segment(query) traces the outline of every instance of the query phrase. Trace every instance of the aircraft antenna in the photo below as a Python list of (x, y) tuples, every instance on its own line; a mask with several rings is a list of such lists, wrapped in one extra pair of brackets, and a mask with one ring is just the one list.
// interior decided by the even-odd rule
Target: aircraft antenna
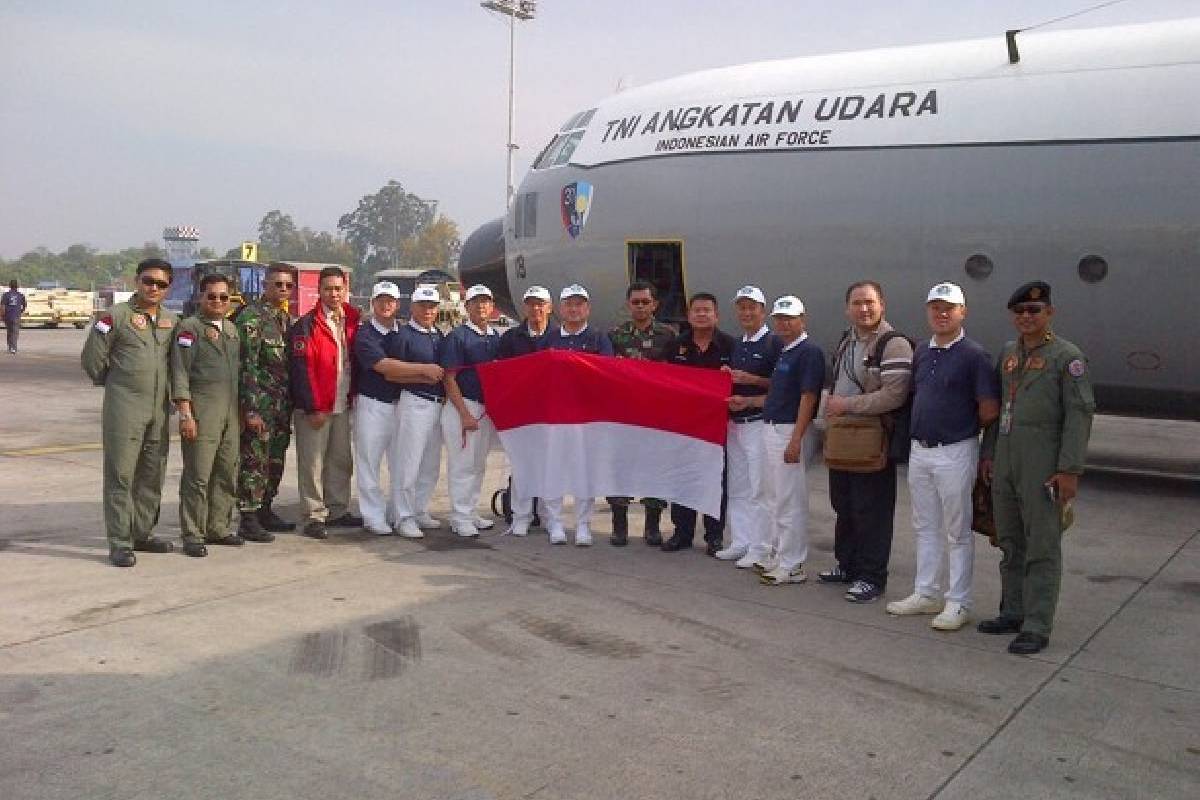
[(1128, 0), (1107, 0), (1091, 6), (1023, 28), (1007, 30), (1005, 34), (1008, 53), (1009, 63), (1014, 64), (1019, 62), (1020, 56), (1016, 38), (1017, 34), (1033, 30), (1086, 14), (1127, 1)]

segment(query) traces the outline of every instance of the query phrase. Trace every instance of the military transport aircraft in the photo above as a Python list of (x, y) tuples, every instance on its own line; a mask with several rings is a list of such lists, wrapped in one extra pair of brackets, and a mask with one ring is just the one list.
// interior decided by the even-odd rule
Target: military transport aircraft
[(487, 282), (510, 309), (527, 285), (585, 283), (593, 293), (596, 319), (617, 319), (628, 280), (649, 279), (661, 289), (663, 318), (681, 319), (686, 294), (706, 289), (725, 299), (751, 281), (773, 296), (795, 292), (806, 302), (812, 335), (829, 349), (841, 334), (844, 287), (855, 278), (874, 278), (884, 285), (890, 321), (916, 337), (926, 330), (922, 307), (928, 287), (945, 279), (963, 284), (969, 303), (968, 331), (994, 353), (1013, 335), (1004, 304), (1016, 285), (1038, 277), (1052, 283), (1057, 327), (1089, 354), (1099, 403), (1108, 412), (1200, 419), (1200, 362), (1193, 336), (1200, 284), (1200, 18), (1114, 27), (1010, 34), (977, 40), (772, 61), (699, 72), (621, 92), (572, 116), (534, 161), (505, 216), (481, 227), (466, 241), (459, 265), (463, 283)]

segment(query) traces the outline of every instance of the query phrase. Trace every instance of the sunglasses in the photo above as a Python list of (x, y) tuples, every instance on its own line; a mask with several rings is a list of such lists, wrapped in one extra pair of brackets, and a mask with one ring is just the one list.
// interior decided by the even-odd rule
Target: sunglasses
[(142, 277), (139, 282), (144, 286), (153, 287), (162, 290), (167, 290), (171, 284), (167, 281), (159, 280), (147, 277)]
[(208, 293), (205, 298), (210, 301), (215, 301), (226, 302), (230, 299), (230, 295), (226, 294)]
[(274, 286), (278, 288), (289, 289), (293, 287), (294, 283), (290, 281), (274, 281)]
[(1035, 303), (1033, 304), (1021, 304), (1013, 306), (1011, 310), (1016, 315), (1037, 315), (1043, 312), (1046, 307), (1044, 304)]
[(636, 298), (638, 299), (631, 299), (628, 301), (631, 305), (635, 305), (640, 306), (653, 304), (651, 303), (655, 302), (651, 299)]

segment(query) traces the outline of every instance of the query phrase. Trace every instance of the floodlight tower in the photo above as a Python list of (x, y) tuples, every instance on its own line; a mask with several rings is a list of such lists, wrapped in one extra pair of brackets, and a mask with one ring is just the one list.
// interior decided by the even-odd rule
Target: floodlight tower
[(506, 169), (506, 207), (511, 204), (514, 195), (513, 176), (513, 163), (514, 151), (519, 148), (514, 141), (514, 99), (515, 65), (514, 57), (515, 49), (515, 24), (517, 20), (528, 21), (534, 18), (536, 10), (536, 0), (484, 0), (479, 4), (485, 9), (508, 16), (510, 32), (508, 98), (508, 131)]
[(168, 261), (175, 267), (189, 267), (195, 264), (197, 260), (198, 243), (201, 237), (197, 227), (192, 225), (176, 225), (164, 227), (163, 236)]

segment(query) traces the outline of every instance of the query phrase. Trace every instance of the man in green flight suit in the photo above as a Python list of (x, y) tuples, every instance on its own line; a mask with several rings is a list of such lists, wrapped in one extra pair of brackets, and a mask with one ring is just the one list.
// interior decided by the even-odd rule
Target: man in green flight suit
[(1058, 598), (1062, 568), (1061, 541), (1067, 507), (1076, 496), (1079, 477), (1083, 472), (1095, 403), (1086, 358), (1077, 346), (1051, 332), (1051, 287), (1040, 280), (1019, 286), (1007, 303), (1020, 338), (1006, 345), (997, 364), (1001, 387), (1002, 414), (985, 432), (980, 461), (981, 476), (991, 482), (998, 541), (1003, 553), (1000, 565), (1002, 593), (999, 617), (980, 622), (977, 629), (988, 634), (1018, 634), (1008, 646), (1009, 653), (1031, 655), (1048, 646)]
[[(666, 349), (678, 335), (678, 331), (668, 324), (658, 321), (655, 316), (659, 303), (654, 285), (646, 281), (635, 281), (627, 287), (626, 297), (630, 320), (612, 329), (609, 336), (617, 357), (660, 361), (664, 359)], [(632, 497), (606, 497), (613, 514), (613, 532), (609, 543), (615, 546), (625, 546), (628, 541), (628, 510)], [(662, 541), (659, 524), (662, 512), (667, 506), (666, 501), (656, 498), (643, 498), (641, 502), (645, 509), (645, 521), (644, 540), (646, 545), (660, 545)]]
[(243, 423), (240, 444), (240, 465), (238, 480), (239, 536), (250, 541), (268, 542), (274, 539), (273, 533), (295, 530), (295, 524), (284, 521), (271, 509), (284, 469), (284, 463), (291, 436), (292, 403), (289, 380), (288, 334), (291, 322), (288, 304), (296, 280), (294, 267), (280, 263), (272, 263), (267, 270), (263, 291), (259, 299), (243, 308), (236, 319), (240, 340), (239, 404)]
[(178, 316), (160, 306), (172, 279), (172, 266), (161, 258), (149, 258), (137, 266), (137, 288), (134, 296), (98, 316), (90, 330), (81, 355), (82, 367), (95, 385), (105, 387), (102, 410), (103, 468), (103, 509), (112, 565), (132, 568), (137, 561), (133, 551), (164, 553), (173, 551), (172, 543), (151, 535), (157, 522), (168, 453), (169, 385), (168, 355)]
[(171, 397), (179, 413), (179, 432), (182, 445), (183, 467), (179, 491), (183, 552), (192, 557), (207, 556), (206, 543), (222, 545), (243, 545), (243, 538), (228, 531), (235, 503), (240, 424), (238, 404), (240, 349), (237, 327), (226, 318), (230, 297), (229, 281), (224, 275), (210, 274), (201, 279), (198, 314), (180, 321), (171, 349)]

